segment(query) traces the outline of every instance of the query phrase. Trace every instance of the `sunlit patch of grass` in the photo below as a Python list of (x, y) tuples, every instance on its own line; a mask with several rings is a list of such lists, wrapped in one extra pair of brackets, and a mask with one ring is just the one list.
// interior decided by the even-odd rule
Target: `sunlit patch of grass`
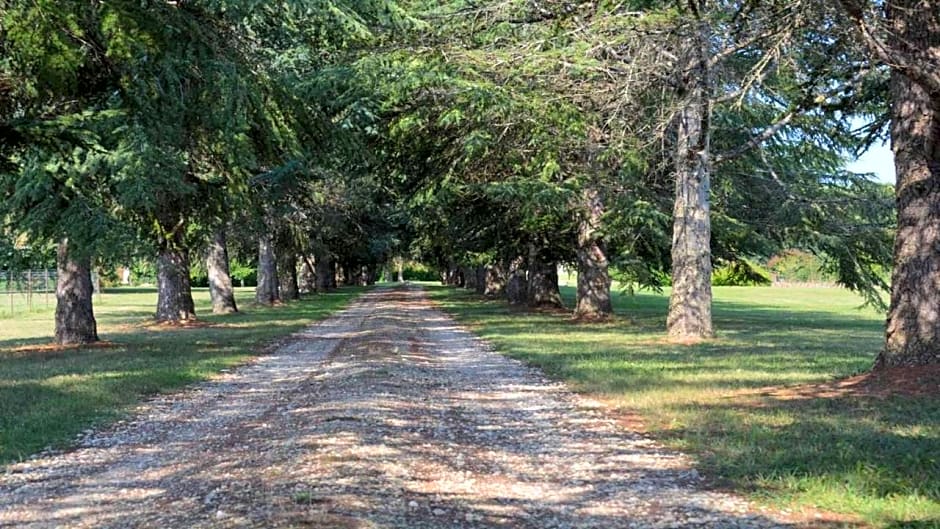
[(240, 300), (250, 299), (251, 289), (241, 289), (237, 292), (242, 313), (218, 316), (210, 314), (208, 292), (203, 289), (194, 290), (199, 317), (211, 325), (201, 327), (181, 328), (147, 325), (155, 307), (156, 292), (144, 289), (116, 289), (94, 299), (101, 338), (113, 342), (110, 346), (52, 350), (45, 347), (53, 338), (53, 309), (41, 310), (0, 321), (0, 464), (21, 459), (48, 446), (62, 446), (85, 428), (117, 418), (145, 396), (205, 380), (221, 370), (240, 364), (259, 353), (263, 345), (333, 313), (362, 291), (358, 288), (350, 288), (275, 307), (260, 307)]
[[(581, 391), (590, 393), (642, 416), (646, 428), (669, 446), (688, 451), (698, 459), (701, 470), (717, 485), (733, 487), (769, 504), (811, 506), (857, 516), (878, 528), (940, 528), (940, 409), (935, 396), (909, 397), (843, 396), (787, 400), (766, 393), (760, 388), (820, 383), (862, 372), (870, 367), (883, 339), (883, 315), (860, 307), (860, 298), (837, 288), (715, 288), (714, 313), (718, 339), (689, 347), (663, 341), (668, 300), (665, 294), (641, 293), (635, 296), (615, 296), (616, 320), (602, 324), (573, 324), (566, 315), (513, 313), (500, 301), (487, 301), (464, 291), (432, 286), (428, 289), (435, 300), (503, 352), (537, 366)], [(562, 292), (570, 307), (574, 291), (566, 287)]]

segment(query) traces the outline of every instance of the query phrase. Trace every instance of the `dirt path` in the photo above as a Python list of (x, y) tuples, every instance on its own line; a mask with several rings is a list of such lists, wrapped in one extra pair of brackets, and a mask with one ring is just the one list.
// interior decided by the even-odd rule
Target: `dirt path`
[(532, 370), (493, 352), (428, 303), (418, 289), (375, 289), (344, 311), (305, 330), (299, 338), (275, 352), (218, 380), (147, 404), (132, 420), (86, 436), (76, 450), (13, 466), (0, 476), (0, 527), (215, 527), (468, 528), (473, 527), (566, 528), (703, 527), (726, 528), (773, 528), (787, 525), (762, 515), (748, 514), (746, 502), (729, 495), (702, 491), (699, 479), (686, 460), (643, 437), (623, 431), (596, 404), (574, 395)]

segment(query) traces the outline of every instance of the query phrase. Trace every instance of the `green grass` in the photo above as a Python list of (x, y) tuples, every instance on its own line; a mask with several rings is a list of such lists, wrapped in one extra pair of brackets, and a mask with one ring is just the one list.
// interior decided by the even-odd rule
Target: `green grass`
[(152, 289), (127, 289), (108, 290), (94, 301), (101, 339), (115, 343), (111, 348), (89, 347), (56, 351), (28, 350), (33, 345), (49, 344), (53, 331), (53, 309), (39, 310), (10, 319), (0, 319), (0, 464), (21, 459), (48, 446), (61, 447), (84, 429), (119, 417), (144, 397), (207, 379), (221, 370), (241, 363), (258, 353), (264, 343), (292, 332), (339, 309), (364, 289), (350, 288), (271, 308), (249, 304), (252, 289), (237, 289), (241, 313), (222, 316), (211, 315), (207, 290), (195, 289), (194, 295), (200, 320), (213, 325), (205, 327), (179, 328), (145, 325), (154, 312), (156, 295)]
[[(840, 397), (787, 400), (746, 391), (762, 387), (823, 382), (868, 370), (882, 342), (883, 316), (871, 310), (858, 310), (861, 300), (850, 292), (834, 288), (715, 288), (714, 314), (719, 339), (690, 347), (664, 342), (667, 295), (649, 293), (615, 297), (616, 321), (600, 324), (574, 324), (567, 315), (513, 313), (501, 302), (485, 301), (468, 292), (429, 286), (433, 298), (505, 353), (528, 362), (584, 392), (599, 395), (619, 407), (639, 413), (650, 432), (669, 445), (693, 453), (703, 471), (718, 486), (734, 488), (771, 505), (810, 506), (853, 515), (878, 528), (940, 528), (940, 407), (935, 397), (885, 398)], [(572, 288), (562, 288), (569, 307), (573, 302)]]
[(29, 294), (20, 292), (8, 292), (0, 288), (0, 329), (9, 326), (9, 322), (3, 320), (25, 316), (29, 313), (40, 313), (55, 309), (55, 292), (46, 293), (42, 292)]

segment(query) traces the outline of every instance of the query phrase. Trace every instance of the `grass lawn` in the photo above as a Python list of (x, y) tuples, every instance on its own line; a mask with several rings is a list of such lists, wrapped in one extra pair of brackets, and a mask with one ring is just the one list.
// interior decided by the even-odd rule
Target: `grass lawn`
[[(644, 293), (614, 298), (618, 319), (606, 324), (575, 324), (564, 314), (511, 313), (502, 301), (487, 301), (465, 291), (430, 285), (430, 296), (503, 352), (537, 366), (581, 391), (597, 395), (621, 408), (639, 414), (648, 431), (671, 446), (694, 454), (703, 472), (718, 486), (740, 490), (764, 503), (788, 507), (811, 506), (855, 516), (877, 528), (940, 528), (940, 405), (936, 396), (902, 397), (844, 394), (791, 398), (755, 389), (769, 386), (796, 385), (825, 382), (868, 370), (882, 342), (883, 316), (872, 310), (857, 310), (861, 300), (850, 292), (834, 288), (715, 288), (714, 319), (719, 339), (690, 347), (664, 342), (667, 295)], [(562, 288), (568, 306), (573, 306), (573, 288)]]
[(182, 328), (151, 325), (149, 319), (155, 310), (156, 292), (152, 289), (113, 289), (94, 299), (100, 338), (113, 343), (106, 347), (86, 347), (78, 349), (56, 350), (39, 347), (52, 341), (54, 308), (39, 309), (10, 318), (0, 318), (0, 464), (21, 459), (47, 446), (62, 446), (84, 429), (118, 417), (147, 395), (170, 390), (208, 378), (220, 370), (245, 361), (258, 352), (263, 344), (292, 332), (339, 309), (364, 289), (350, 288), (271, 308), (251, 304), (254, 289), (237, 289), (240, 314), (212, 316), (207, 289), (194, 289), (194, 296), (200, 320), (210, 325)]
[(40, 313), (54, 310), (55, 304), (55, 292), (47, 292), (33, 293), (29, 295), (19, 292), (10, 292), (3, 290), (0, 286), (0, 329), (5, 328), (3, 320), (13, 317), (17, 318), (27, 316), (27, 313), (34, 312)]

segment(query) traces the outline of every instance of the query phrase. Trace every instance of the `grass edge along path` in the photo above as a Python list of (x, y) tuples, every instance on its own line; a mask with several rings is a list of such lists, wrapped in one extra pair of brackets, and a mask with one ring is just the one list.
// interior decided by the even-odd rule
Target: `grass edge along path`
[(31, 313), (22, 319), (4, 320), (0, 329), (0, 465), (24, 459), (41, 450), (66, 448), (82, 431), (120, 419), (147, 397), (210, 379), (221, 371), (240, 365), (265, 352), (267, 346), (314, 322), (325, 318), (346, 306), (367, 289), (347, 287), (334, 292), (318, 295), (272, 307), (260, 306), (247, 301), (252, 292), (248, 289), (238, 289), (240, 313), (228, 315), (211, 315), (207, 290), (193, 290), (199, 316), (198, 324), (188, 327), (169, 327), (150, 322), (156, 295), (152, 289), (114, 289), (95, 299), (100, 334), (105, 343), (79, 348), (59, 349), (46, 346), (51, 340), (51, 311)]
[[(714, 309), (718, 340), (691, 346), (669, 344), (664, 337), (667, 296), (653, 293), (613, 297), (618, 317), (606, 324), (575, 324), (568, 315), (511, 311), (503, 301), (490, 301), (461, 289), (424, 285), (435, 303), (505, 354), (524, 361), (569, 384), (574, 390), (597, 397), (629, 415), (638, 414), (646, 431), (670, 447), (690, 453), (714, 486), (742, 492), (761, 504), (786, 509), (816, 508), (847, 515), (846, 520), (858, 519), (863, 524), (884, 529), (940, 529), (940, 411), (936, 393), (918, 396), (879, 396), (851, 394), (818, 395), (794, 388), (808, 388), (867, 370), (882, 340), (883, 318), (871, 310), (858, 310), (861, 301), (849, 292), (833, 288), (716, 288)], [(561, 289), (568, 307), (573, 305), (573, 288)], [(778, 393), (767, 388), (782, 386), (791, 390)]]

